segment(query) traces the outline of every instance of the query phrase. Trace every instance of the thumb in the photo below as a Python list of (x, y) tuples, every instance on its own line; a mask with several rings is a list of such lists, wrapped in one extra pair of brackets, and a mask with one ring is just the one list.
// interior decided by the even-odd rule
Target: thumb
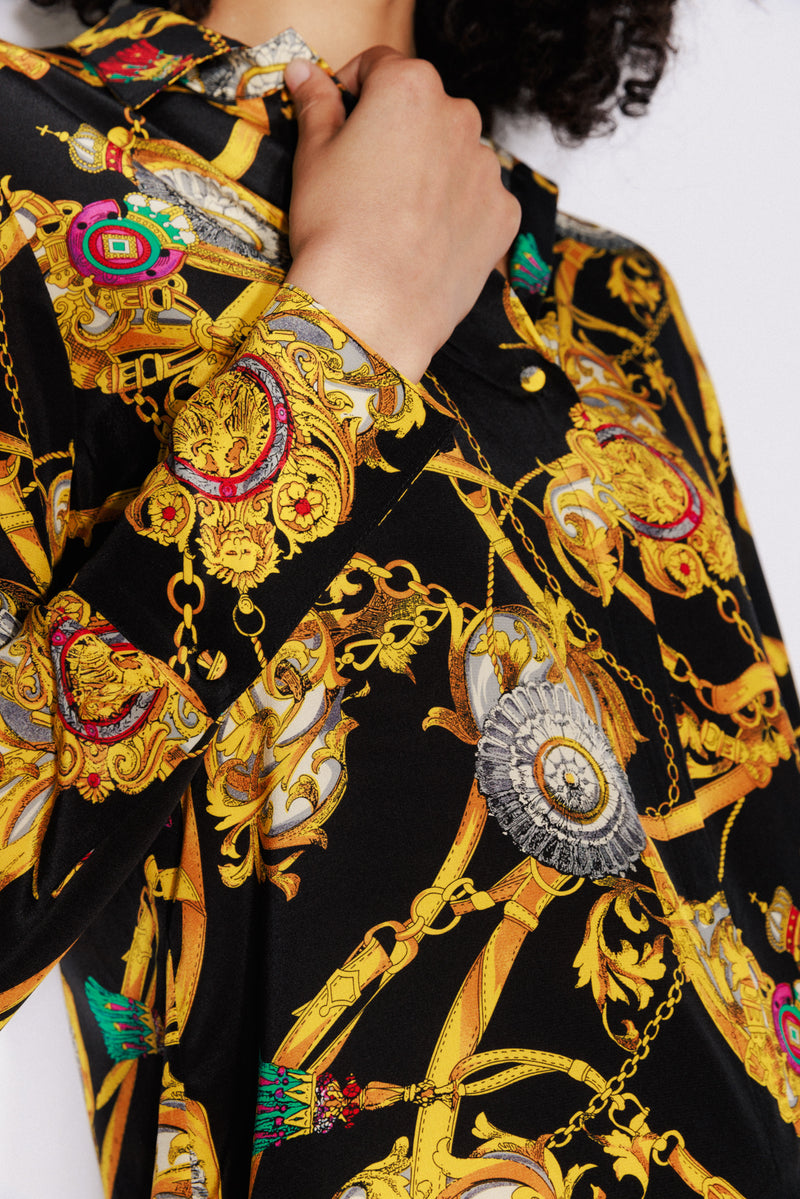
[(375, 45), (360, 53), (351, 59), (336, 72), (338, 78), (347, 90), (355, 96), (359, 95), (365, 82), (379, 64), (391, 59), (401, 59), (407, 57), (388, 45)]
[(339, 89), (333, 79), (319, 67), (305, 59), (293, 59), (285, 69), (285, 81), (293, 100), (298, 127), (300, 147), (318, 146), (327, 142), (345, 123), (345, 110)]

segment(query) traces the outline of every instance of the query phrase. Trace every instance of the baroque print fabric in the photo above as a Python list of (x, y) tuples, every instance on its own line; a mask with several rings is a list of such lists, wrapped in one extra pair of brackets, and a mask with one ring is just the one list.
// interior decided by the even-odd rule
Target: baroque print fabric
[(554, 186), (498, 150), (505, 181), (524, 209), (505, 280), (498, 272), (416, 388), (299, 289), (284, 287), (291, 160), (296, 134), (282, 68), (308, 49), (292, 29), (262, 47), (244, 48), (162, 9), (132, 6), (57, 51), (0, 46), (4, 124), (0, 222), (0, 636), (2, 1011), (8, 1017), (60, 959), (105, 1189), (114, 1199), (302, 1196), (306, 1199), (687, 1199), (759, 1199), (796, 1193), (800, 1184), (800, 903), (797, 702), (731, 471), (717, 404), (669, 277), (644, 249), (557, 212)]

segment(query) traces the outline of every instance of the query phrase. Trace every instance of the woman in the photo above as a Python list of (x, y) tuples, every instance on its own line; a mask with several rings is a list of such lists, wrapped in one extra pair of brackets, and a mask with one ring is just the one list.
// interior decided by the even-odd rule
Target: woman
[[(796, 1179), (790, 1136), (791, 994), (760, 959), (786, 972), (782, 899), (761, 896), (768, 923), (739, 897), (776, 882), (776, 868), (748, 853), (765, 821), (745, 800), (755, 778), (787, 821), (788, 728), (741, 592), (723, 510), (734, 513), (719, 426), (668, 281), (636, 246), (562, 221), (555, 248), (548, 186), (501, 159), (524, 222), (506, 263), (485, 209), (511, 215), (463, 126), (450, 174), (444, 153), (433, 183), (452, 205), (459, 162), (474, 162), (482, 199), (458, 219), (485, 231), (450, 248), (458, 267), (426, 310), (443, 222), (435, 223), (412, 274), (415, 305), (384, 264), (406, 263), (389, 220), (360, 244), (353, 224), (344, 252), (337, 237), (355, 202), (337, 190), (343, 152), (361, 197), (373, 174), (362, 158), (395, 125), (378, 85), (397, 60), (372, 54), (351, 82), (364, 88), (354, 114), (375, 122), (361, 142), (341, 137), (334, 92), (318, 73), (295, 85), (300, 121), (289, 283), (230, 369), (187, 401), (177, 421), (168, 476), (154, 474), (129, 509), (130, 545), (176, 546), (187, 557), (239, 591), (233, 624), (255, 644), (263, 632), (247, 622), (266, 576), (345, 527), (353, 528), (376, 489), (331, 468), (331, 459), (386, 464), (407, 479), (373, 532), (374, 515), (326, 578), (298, 582), (327, 592), (274, 657), (203, 748), (206, 779), (176, 812), (148, 786), (148, 819), (169, 811), (169, 827), (128, 851), (132, 878), (113, 899), (120, 949), (88, 933), (67, 971), (92, 1061), (106, 1180), (121, 1194), (142, 1194), (140, 1132), (149, 1101), (160, 1094), (159, 1188), (241, 1186), (243, 1142), (253, 1145), (255, 1192), (329, 1194), (369, 1187), (457, 1195), (570, 1185), (588, 1170), (609, 1189), (633, 1161), (664, 1195), (725, 1184), (733, 1195), (762, 1185), (766, 1161), (752, 1173), (737, 1141), (768, 1134), (778, 1146), (775, 1193)], [(180, 182), (194, 239), (171, 272), (242, 270), (248, 244), (204, 228), (216, 175), (168, 148), (164, 134), (198, 93), (259, 128), (240, 83), (274, 62), (200, 61), (196, 51), (184, 87), (152, 99), (144, 121), (107, 139), (63, 130), (76, 171), (99, 164), (124, 176), (128, 217), (60, 209), (72, 232), (71, 269), (90, 282), (97, 323), (121, 292), (122, 234), (141, 229)], [(106, 806), (105, 771), (124, 796), (131, 787), (92, 728), (144, 705), (178, 719), (153, 642), (89, 562), (75, 594), (115, 618), (124, 645), (82, 609), (55, 606), (50, 644), (76, 698), (61, 711), (70, 755), (98, 745), (106, 757), (75, 780), (82, 797)], [(151, 85), (176, 47), (156, 23), (84, 45), (87, 68), (115, 85)], [(499, 257), (514, 291), (493, 275), (467, 323), (433, 364), (424, 414), (410, 389), (313, 308), (303, 289), (330, 307), (362, 297), (343, 322), (413, 379), (448, 332), (470, 293)], [(379, 437), (349, 443), (304, 408), (302, 372), (319, 344), (317, 414), (365, 377), (385, 380), (359, 420)], [(250, 511), (241, 465), (266, 462), (267, 447), (278, 466), (268, 480), (281, 562)], [(252, 386), (278, 363), (293, 415), (237, 423), (225, 404), (262, 404)], [(716, 1069), (739, 1069), (724, 1092), (726, 1141), (705, 1093), (680, 1087), (685, 1070), (705, 1058)], [(452, 104), (405, 69), (417, 126), (437, 128)], [(206, 635), (202, 603), (185, 604), (173, 672)], [(358, 217), (370, 221), (383, 192), (411, 191), (407, 170), (392, 184), (393, 153), (378, 162), (382, 190)], [(267, 248), (268, 219), (259, 226), (241, 197), (235, 220)], [(20, 225), (32, 209), (12, 178), (9, 203)], [(319, 222), (320, 202), (301, 206), (317, 187), (338, 219)], [(728, 639), (713, 612), (745, 612)], [(231, 133), (217, 148), (247, 177)], [(749, 1104), (777, 1104), (780, 1115), (753, 1123)], [(170, 209), (166, 254), (176, 253), (180, 215)], [(191, 534), (179, 510), (194, 503), (205, 523)], [(224, 642), (229, 669), (247, 670), (234, 639)], [(629, 1020), (621, 983), (634, 991), (643, 1017)], [(98, 844), (91, 857), (118, 863), (121, 846)], [(54, 900), (85, 879), (85, 866), (54, 888)], [(302, 359), (282, 359), (288, 332), (301, 344)], [(305, 1132), (323, 1133), (338, 1130), (308, 1155)], [(408, 459), (386, 437), (396, 430), (415, 451)], [(654, 623), (665, 647), (663, 665), (652, 657)], [(175, 387), (163, 404), (169, 416), (186, 397)], [(648, 1126), (638, 1088), (663, 1121)], [(59, 856), (50, 821), (38, 843)], [(272, 104), (269, 135), (279, 141), (280, 111)], [(714, 890), (724, 877), (735, 919)], [(714, 929), (712, 953), (691, 930)], [(126, 347), (112, 342), (110, 362), (124, 365)], [(364, 285), (365, 254), (381, 287)], [(225, 1065), (207, 1052), (219, 1036)], [(589, 982), (600, 1014), (582, 1001)], [(704, 659), (712, 635), (717, 674)], [(268, 427), (271, 447), (251, 444)], [(469, 790), (477, 743), (477, 787)]]

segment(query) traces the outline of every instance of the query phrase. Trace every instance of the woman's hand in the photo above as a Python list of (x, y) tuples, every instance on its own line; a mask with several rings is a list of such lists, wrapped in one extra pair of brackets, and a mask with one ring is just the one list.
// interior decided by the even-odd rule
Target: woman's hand
[(493, 151), (480, 143), (481, 123), (477, 108), (470, 101), (447, 96), (435, 68), (425, 61), (407, 58), (387, 47), (373, 47), (346, 64), (338, 76), (359, 101), (347, 120), (339, 89), (320, 68), (296, 59), (285, 75), (295, 104), (299, 128), (289, 220), (293, 263), (287, 278), (323, 304), (357, 336), (409, 378), (418, 381), (432, 357), (475, 302), (493, 266), (505, 255), (519, 227), (520, 205), (502, 186), (499, 165)]

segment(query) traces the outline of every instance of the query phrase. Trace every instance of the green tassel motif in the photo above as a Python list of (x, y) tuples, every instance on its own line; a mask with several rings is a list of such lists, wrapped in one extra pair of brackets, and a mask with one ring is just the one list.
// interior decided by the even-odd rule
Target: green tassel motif
[(117, 1062), (159, 1052), (159, 1039), (153, 1013), (144, 1003), (108, 990), (90, 975), (85, 982), (85, 992), (92, 1013), (99, 1027), (109, 1056)]

